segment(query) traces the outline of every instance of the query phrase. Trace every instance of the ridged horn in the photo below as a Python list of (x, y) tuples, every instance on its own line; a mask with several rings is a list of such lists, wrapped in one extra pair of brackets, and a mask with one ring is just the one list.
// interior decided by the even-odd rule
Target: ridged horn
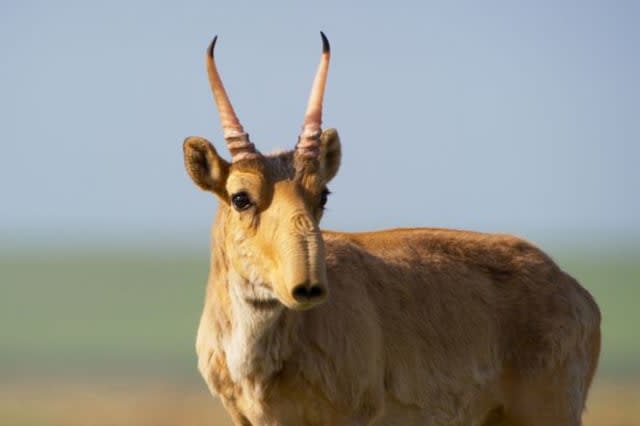
[(232, 157), (232, 163), (247, 158), (253, 158), (259, 155), (255, 148), (254, 144), (250, 142), (249, 136), (244, 130), (239, 120), (236, 115), (222, 82), (217, 69), (214, 58), (214, 50), (218, 37), (215, 36), (209, 46), (205, 57), (206, 67), (209, 81), (220, 118), (223, 130), (223, 134)]
[(321, 132), (323, 99), (328, 72), (330, 57), (330, 44), (324, 33), (320, 32), (322, 40), (323, 48), (320, 62), (315, 77), (309, 98), (302, 129), (296, 148), (296, 154), (305, 158), (315, 158), (319, 153), (319, 140)]

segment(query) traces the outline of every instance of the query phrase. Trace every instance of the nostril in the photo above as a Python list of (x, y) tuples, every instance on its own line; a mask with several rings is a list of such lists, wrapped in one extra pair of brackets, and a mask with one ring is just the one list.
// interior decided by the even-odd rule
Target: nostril
[(300, 284), (293, 289), (292, 294), (295, 300), (299, 302), (308, 302), (321, 297), (324, 295), (324, 290), (321, 286), (317, 285), (313, 285), (309, 286), (305, 284)]
[(324, 294), (324, 289), (317, 285), (313, 285), (309, 290), (309, 295), (311, 299), (315, 299), (323, 296)]
[(292, 294), (295, 300), (300, 301), (305, 301), (308, 299), (308, 295), (307, 286), (304, 284), (300, 284), (293, 289), (293, 293)]

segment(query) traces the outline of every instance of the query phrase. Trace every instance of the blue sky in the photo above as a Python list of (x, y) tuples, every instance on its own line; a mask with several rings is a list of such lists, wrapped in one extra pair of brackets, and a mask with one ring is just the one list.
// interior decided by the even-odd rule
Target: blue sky
[(203, 54), (212, 36), (218, 33), (217, 61), (231, 98), (246, 129), (263, 152), (294, 145), (321, 47), (319, 30), (324, 30), (332, 44), (332, 62), (325, 102), (325, 126), (339, 128), (343, 144), (343, 167), (333, 184), (324, 228), (358, 230), (401, 226), (440, 226), (521, 234), (534, 239), (580, 235), (619, 236), (640, 234), (640, 55), (639, 2), (357, 2), (189, 2), (32, 2), (4, 1), (0, 6), (0, 189), (0, 236), (15, 240), (116, 239), (195, 238), (208, 231), (216, 203), (212, 197), (197, 191), (183, 170), (181, 144), (186, 135), (204, 135), (223, 151), (220, 127), (204, 73)]

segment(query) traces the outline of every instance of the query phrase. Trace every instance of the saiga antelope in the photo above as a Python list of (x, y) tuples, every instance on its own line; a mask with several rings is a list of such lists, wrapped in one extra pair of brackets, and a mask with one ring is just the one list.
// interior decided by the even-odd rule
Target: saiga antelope
[(204, 137), (188, 137), (183, 145), (186, 170), (197, 186), (218, 196), (219, 206), (212, 230), (211, 267), (197, 339), (198, 367), (213, 394), (218, 394), (236, 425), (579, 425), (587, 394), (598, 361), (600, 342), (600, 311), (589, 293), (539, 249), (517, 237), (443, 229), (397, 229), (377, 232), (351, 233), (320, 231), (319, 224), (328, 195), (327, 184), (338, 172), (341, 155), (340, 141), (336, 129), (321, 130), (322, 103), (330, 56), (329, 43), (322, 33), (323, 50), (298, 141), (293, 151), (263, 155), (256, 150), (235, 114), (218, 73), (213, 55), (216, 37), (205, 54), (207, 70), (232, 162), (225, 161)]

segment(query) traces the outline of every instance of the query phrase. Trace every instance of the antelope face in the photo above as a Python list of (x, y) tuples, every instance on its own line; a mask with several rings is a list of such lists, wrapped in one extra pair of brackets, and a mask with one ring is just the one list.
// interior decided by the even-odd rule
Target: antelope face
[(327, 184), (337, 173), (340, 161), (340, 140), (334, 128), (322, 132), (320, 128), (322, 98), (328, 65), (329, 53), (328, 43), (323, 35), (323, 55), (310, 98), (302, 132), (295, 150), (287, 153), (264, 156), (257, 151), (237, 119), (225, 92), (213, 60), (214, 40), (207, 53), (207, 70), (233, 161), (228, 162), (219, 156), (212, 144), (202, 137), (188, 137), (184, 144), (185, 167), (196, 185), (215, 194), (220, 201), (220, 213), (214, 228), (215, 244), (223, 245), (229, 268), (242, 279), (240, 292), (247, 302), (259, 306), (271, 306), (276, 300), (292, 309), (308, 309), (324, 301), (328, 294), (323, 240), (319, 228), (319, 224), (328, 193)]

